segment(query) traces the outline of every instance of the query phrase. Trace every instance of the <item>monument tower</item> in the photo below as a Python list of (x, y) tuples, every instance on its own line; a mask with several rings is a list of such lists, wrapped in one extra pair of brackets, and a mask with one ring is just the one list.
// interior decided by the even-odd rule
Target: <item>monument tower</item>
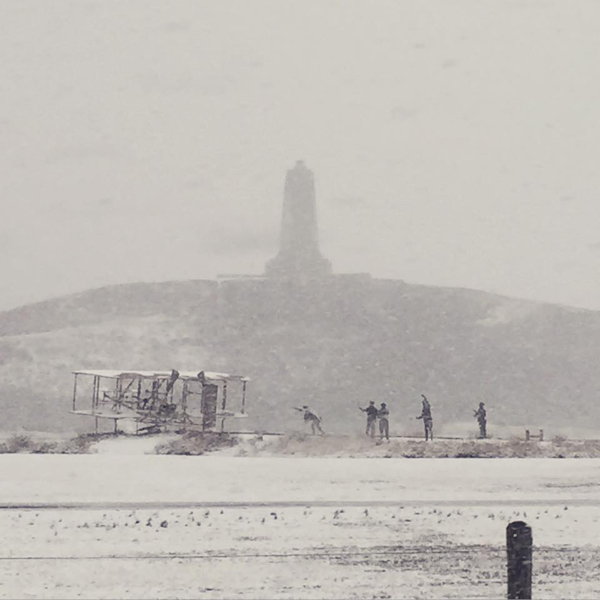
[(306, 280), (319, 279), (331, 275), (331, 263), (320, 254), (319, 246), (316, 207), (316, 197), (313, 171), (307, 168), (303, 161), (297, 161), (296, 166), (287, 172), (285, 183), (279, 253), (266, 264), (266, 275), (270, 278), (284, 278)]

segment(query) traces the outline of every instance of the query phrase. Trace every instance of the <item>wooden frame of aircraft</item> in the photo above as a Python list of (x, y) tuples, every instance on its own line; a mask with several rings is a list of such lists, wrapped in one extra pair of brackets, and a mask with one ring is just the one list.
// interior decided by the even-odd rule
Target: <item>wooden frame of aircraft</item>
[[(246, 390), (249, 379), (243, 376), (212, 372), (143, 371), (91, 370), (74, 371), (74, 387), (71, 413), (94, 417), (97, 432), (100, 419), (112, 419), (117, 433), (119, 420), (135, 421), (136, 432), (146, 432), (167, 429), (200, 429), (204, 431), (224, 431), (226, 418), (246, 418)], [(228, 404), (236, 406), (237, 410), (228, 409)]]

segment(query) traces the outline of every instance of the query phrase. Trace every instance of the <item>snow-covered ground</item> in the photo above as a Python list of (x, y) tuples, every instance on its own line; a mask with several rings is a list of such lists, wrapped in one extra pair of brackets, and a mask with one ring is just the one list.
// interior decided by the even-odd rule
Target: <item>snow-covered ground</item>
[(122, 454), (62, 455), (18, 455), (0, 455), (0, 503), (159, 502), (294, 502), (327, 501), (392, 502), (425, 501), (495, 502), (552, 501), (563, 500), (600, 502), (600, 459), (435, 459), (289, 458), (285, 457), (255, 458), (234, 457), (212, 454), (196, 457)]
[[(534, 589), (536, 598), (600, 598), (600, 570), (596, 562), (600, 546), (600, 460), (442, 459), (247, 458), (213, 455), (192, 457), (133, 454), (133, 448), (123, 446), (121, 455), (100, 452), (92, 455), (0, 455), (0, 504), (6, 507), (0, 514), (3, 543), (0, 549), (0, 598), (499, 598), (505, 595), (505, 527), (516, 518), (532, 525), (534, 540)], [(50, 504), (54, 507), (16, 508), (19, 504)]]

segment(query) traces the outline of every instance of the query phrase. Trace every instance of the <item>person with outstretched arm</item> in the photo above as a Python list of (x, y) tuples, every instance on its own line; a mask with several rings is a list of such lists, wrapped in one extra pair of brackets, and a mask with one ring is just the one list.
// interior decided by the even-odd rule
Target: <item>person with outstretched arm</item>
[(428, 400), (425, 395), (422, 394), (422, 410), (421, 415), (416, 418), (418, 419), (422, 419), (424, 424), (425, 435), (425, 439), (427, 442), (430, 438), (433, 442), (433, 421), (431, 411), (431, 407)]
[(324, 432), (321, 426), (322, 420), (318, 415), (307, 406), (306, 405), (300, 408), (294, 406), (294, 409), (303, 413), (305, 423), (310, 423), (313, 436), (318, 431), (322, 435), (324, 435)]
[(375, 405), (375, 401), (370, 401), (367, 408), (358, 407), (362, 412), (366, 412), (367, 414), (366, 435), (373, 437), (375, 436), (375, 426), (378, 414), (378, 410)]

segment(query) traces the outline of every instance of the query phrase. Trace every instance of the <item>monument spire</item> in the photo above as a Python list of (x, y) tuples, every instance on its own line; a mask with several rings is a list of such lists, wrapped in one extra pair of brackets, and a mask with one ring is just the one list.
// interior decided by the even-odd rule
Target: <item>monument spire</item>
[(298, 161), (292, 170), (288, 170), (285, 181), (279, 252), (276, 257), (266, 264), (266, 276), (271, 277), (277, 277), (307, 279), (312, 279), (325, 277), (331, 274), (331, 263), (320, 254), (319, 246), (316, 207), (316, 197), (313, 171), (307, 168), (303, 161)]

